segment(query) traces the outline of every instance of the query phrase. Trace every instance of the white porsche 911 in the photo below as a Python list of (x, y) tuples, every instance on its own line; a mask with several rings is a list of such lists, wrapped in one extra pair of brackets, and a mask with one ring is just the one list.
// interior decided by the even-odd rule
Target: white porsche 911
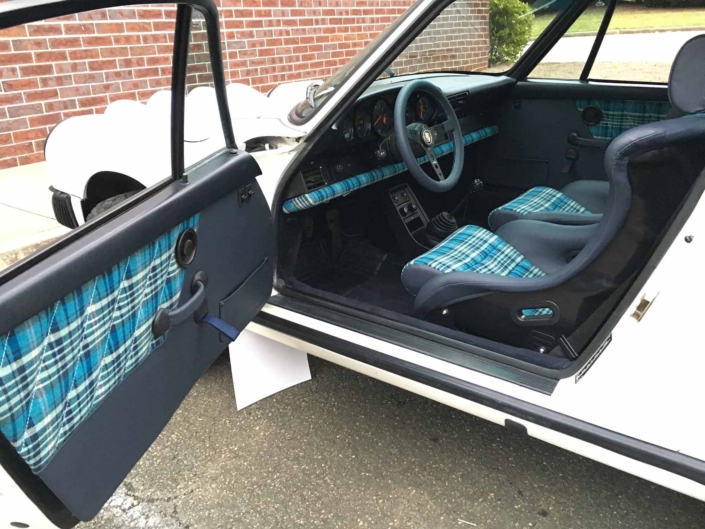
[[(156, 93), (148, 103), (114, 102), (103, 115), (66, 120), (52, 133), (45, 152), (54, 183), (56, 216), (74, 229), (67, 236), (0, 273), (0, 526), (66, 528), (94, 517), (164, 427), (196, 381), (244, 328), (257, 334), (705, 501), (705, 431), (700, 410), (705, 395), (697, 297), (705, 289), (696, 265), (702, 258), (705, 173), (705, 35), (683, 36), (666, 67), (667, 82), (618, 77), (622, 70), (610, 62), (610, 20), (618, 4), (610, 0), (588, 42), (584, 56), (542, 69), (550, 57), (563, 57), (562, 38), (593, 2), (564, 1), (534, 41), (520, 46), (515, 59), (475, 73), (428, 66), (428, 42), (440, 42), (433, 24), (453, 22), (464, 8), (461, 0), (421, 0), (335, 74), (321, 83), (293, 84), (267, 97), (225, 81), (217, 11), (211, 0), (180, 2), (175, 21), (172, 91)], [(0, 4), (0, 28), (76, 13), (134, 3), (127, 0), (75, 1), (35, 0)], [(213, 87), (185, 92), (189, 31), (193, 11), (203, 14), (209, 34)], [(453, 30), (470, 32), (483, 19), (472, 14)], [(562, 78), (546, 77), (559, 68)]]

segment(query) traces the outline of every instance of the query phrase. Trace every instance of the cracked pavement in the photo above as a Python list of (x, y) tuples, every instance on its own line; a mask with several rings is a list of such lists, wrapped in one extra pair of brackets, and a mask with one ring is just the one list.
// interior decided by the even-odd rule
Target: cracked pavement
[(507, 432), (504, 428), (311, 357), (313, 380), (269, 398), (242, 411), (236, 412), (228, 359), (224, 356), (204, 375), (150, 451), (144, 456), (96, 519), (78, 529), (218, 529), (308, 527), (340, 528), (359, 527), (463, 528), (502, 529), (513, 527), (532, 529), (598, 528), (657, 529), (703, 528), (705, 504), (539, 441)]

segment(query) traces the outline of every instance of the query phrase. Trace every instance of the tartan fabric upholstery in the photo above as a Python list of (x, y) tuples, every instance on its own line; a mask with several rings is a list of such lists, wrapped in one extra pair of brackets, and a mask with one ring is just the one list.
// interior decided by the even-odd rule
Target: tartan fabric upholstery
[(66, 439), (121, 381), (131, 373), (166, 337), (154, 338), (151, 327), (153, 318), (160, 307), (173, 308), (178, 304), (185, 273), (176, 262), (174, 249), (178, 237), (183, 230), (197, 225), (200, 218), (196, 215), (85, 284), (0, 338), (0, 430), (35, 473), (41, 471)]
[(420, 265), (430, 267), (442, 273), (455, 272), (471, 272), (523, 278), (541, 277), (546, 274), (541, 269), (534, 265), (516, 249), (501, 238), (489, 231), (477, 226), (470, 225), (461, 228), (452, 234), (434, 248), (409, 262), (402, 272), (411, 266)]
[[(390, 178), (407, 170), (405, 163), (397, 163), (392, 165), (372, 170), (316, 190), (286, 201), (283, 206), (283, 212), (290, 213), (305, 210), (338, 197), (346, 195), (351, 192), (382, 180)], [(489, 126), (464, 135), (464, 145), (468, 145), (497, 134), (498, 126)], [(433, 148), (437, 158), (453, 152), (454, 148), (452, 142), (446, 142)], [(420, 164), (428, 161), (427, 155), (417, 159)]]
[(615, 101), (593, 100), (577, 100), (576, 104), (580, 113), (589, 106), (594, 106), (600, 108), (603, 114), (602, 120), (597, 124), (587, 126), (594, 138), (600, 140), (612, 140), (627, 130), (645, 124), (663, 120), (671, 107), (669, 101)]
[(559, 191), (548, 187), (540, 186), (531, 189), (510, 202), (496, 209), (510, 210), (523, 215), (539, 212), (558, 212), (582, 214), (590, 214), (591, 212), (577, 202), (571, 199), (566, 195)]

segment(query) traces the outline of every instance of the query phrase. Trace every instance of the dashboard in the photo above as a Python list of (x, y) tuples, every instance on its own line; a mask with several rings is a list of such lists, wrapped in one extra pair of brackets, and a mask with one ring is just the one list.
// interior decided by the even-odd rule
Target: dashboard
[[(509, 78), (478, 75), (438, 74), (426, 74), (389, 78), (375, 81), (344, 115), (320, 138), (299, 167), (298, 173), (292, 180), (285, 193), (285, 198), (290, 199), (330, 186), (347, 179), (378, 169), (388, 167), (401, 161), (395, 145), (394, 134), (394, 107), (401, 88), (410, 81), (420, 78), (428, 80), (441, 89), (455, 111), (464, 134), (480, 129), (486, 125), (485, 112), (508, 93), (515, 81)], [(410, 96), (405, 111), (406, 124), (421, 122), (431, 127), (445, 121), (447, 117), (440, 103), (431, 95), (422, 91), (418, 91)]]

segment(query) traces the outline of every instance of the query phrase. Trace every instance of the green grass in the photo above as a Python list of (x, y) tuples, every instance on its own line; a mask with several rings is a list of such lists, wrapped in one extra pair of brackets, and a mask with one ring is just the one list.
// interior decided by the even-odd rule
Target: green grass
[[(693, 26), (705, 26), (705, 8), (651, 8), (621, 4), (617, 8), (611, 21), (609, 29), (636, 29), (675, 28)], [(605, 7), (592, 7), (585, 11), (567, 33), (586, 32), (596, 32), (603, 18)], [(555, 17), (555, 12), (536, 16), (533, 22), (532, 37), (537, 37)]]

